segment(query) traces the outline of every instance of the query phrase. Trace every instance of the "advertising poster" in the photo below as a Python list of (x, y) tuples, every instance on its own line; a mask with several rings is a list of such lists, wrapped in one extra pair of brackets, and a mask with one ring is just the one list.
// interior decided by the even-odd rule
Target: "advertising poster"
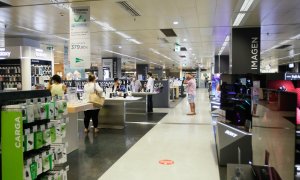
[(72, 7), (70, 10), (70, 39), (69, 43), (70, 57), (70, 67), (73, 68), (90, 68), (91, 49), (90, 44), (90, 7)]

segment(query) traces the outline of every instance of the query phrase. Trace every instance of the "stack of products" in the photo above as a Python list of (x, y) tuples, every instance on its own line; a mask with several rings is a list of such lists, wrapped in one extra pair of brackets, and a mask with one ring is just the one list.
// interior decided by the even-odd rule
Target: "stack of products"
[[(50, 97), (48, 98), (34, 99), (28, 100), (24, 103), (4, 106), (2, 109), (2, 121), (13, 122), (13, 127), (16, 128), (12, 130), (14, 134), (19, 135), (12, 139), (12, 140), (16, 147), (23, 145), (23, 153), (17, 156), (13, 156), (10, 158), (21, 157), (24, 163), (23, 170), (23, 179), (26, 180), (45, 179), (58, 180), (67, 180), (67, 173), (68, 167), (66, 167), (67, 157), (66, 149), (68, 145), (67, 143), (62, 143), (62, 139), (66, 137), (66, 125), (69, 121), (67, 109), (67, 102), (64, 100), (54, 98), (52, 101)], [(21, 115), (17, 118), (20, 120), (16, 125), (16, 116), (11, 116), (13, 112)], [(17, 138), (20, 142), (15, 142)], [(7, 136), (3, 137), (1, 138), (9, 138)], [(4, 153), (2, 156), (6, 156)]]

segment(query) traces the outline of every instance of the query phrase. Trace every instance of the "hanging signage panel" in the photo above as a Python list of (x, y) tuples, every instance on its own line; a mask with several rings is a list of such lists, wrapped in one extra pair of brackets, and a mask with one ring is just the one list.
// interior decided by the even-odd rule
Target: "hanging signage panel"
[(232, 73), (235, 74), (245, 74), (249, 73), (258, 74), (260, 73), (260, 44), (261, 40), (260, 39), (260, 28), (258, 27), (256, 28), (233, 28), (232, 31)]
[(70, 11), (70, 39), (69, 43), (70, 57), (70, 67), (73, 68), (89, 68), (90, 66), (90, 53), (91, 55), (90, 38), (90, 7), (72, 7)]

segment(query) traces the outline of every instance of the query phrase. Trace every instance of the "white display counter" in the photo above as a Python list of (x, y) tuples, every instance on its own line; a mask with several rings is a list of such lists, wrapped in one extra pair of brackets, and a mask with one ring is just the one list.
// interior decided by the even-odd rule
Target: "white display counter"
[(67, 123), (66, 128), (66, 136), (63, 141), (66, 142), (68, 142), (67, 153), (70, 153), (79, 148), (78, 139), (78, 135), (79, 137), (78, 130), (78, 113), (93, 108), (93, 105), (90, 103), (68, 103), (67, 108), (68, 106), (69, 123)]

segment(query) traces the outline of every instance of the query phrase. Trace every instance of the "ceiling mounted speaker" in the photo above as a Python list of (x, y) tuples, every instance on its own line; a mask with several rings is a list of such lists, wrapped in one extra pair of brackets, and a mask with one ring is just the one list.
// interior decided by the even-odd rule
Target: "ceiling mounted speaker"
[(127, 1), (118, 1), (120, 2), (116, 2), (125, 10), (132, 16), (141, 16), (141, 15), (135, 8), (132, 4), (133, 3), (131, 3)]

